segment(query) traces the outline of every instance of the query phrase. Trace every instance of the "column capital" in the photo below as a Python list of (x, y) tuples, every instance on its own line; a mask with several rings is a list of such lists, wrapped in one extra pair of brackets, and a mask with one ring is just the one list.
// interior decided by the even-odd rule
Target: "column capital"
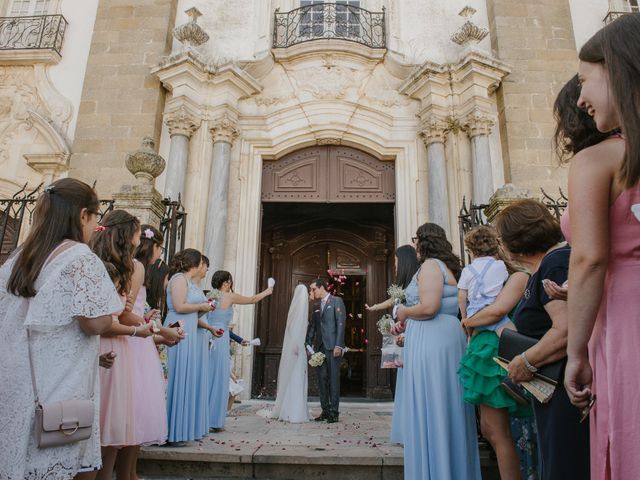
[(495, 126), (495, 122), (489, 114), (480, 110), (474, 110), (465, 117), (463, 121), (463, 127), (469, 137), (472, 138), (481, 135), (488, 135), (492, 132), (492, 127)]
[(214, 120), (210, 132), (214, 143), (223, 142), (233, 144), (233, 141), (239, 136), (240, 132), (236, 122), (225, 113), (224, 115)]
[(199, 128), (201, 121), (197, 118), (184, 106), (180, 106), (175, 110), (165, 114), (165, 123), (169, 129), (170, 136), (177, 135), (184, 135), (189, 139), (198, 128)]
[(434, 143), (445, 143), (446, 135), (449, 129), (449, 124), (443, 119), (436, 116), (429, 116), (421, 125), (419, 134), (422, 137), (426, 147)]

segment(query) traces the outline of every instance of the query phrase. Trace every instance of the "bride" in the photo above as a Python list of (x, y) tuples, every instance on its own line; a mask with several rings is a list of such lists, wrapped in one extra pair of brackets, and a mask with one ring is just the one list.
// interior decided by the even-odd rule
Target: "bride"
[(308, 324), (308, 291), (304, 285), (298, 285), (295, 289), (288, 316), (278, 374), (277, 385), (277, 392), (275, 405), (272, 411), (260, 411), (261, 415), (293, 423), (301, 423), (309, 421), (309, 412), (307, 404), (308, 377), (307, 370), (307, 357), (304, 343)]

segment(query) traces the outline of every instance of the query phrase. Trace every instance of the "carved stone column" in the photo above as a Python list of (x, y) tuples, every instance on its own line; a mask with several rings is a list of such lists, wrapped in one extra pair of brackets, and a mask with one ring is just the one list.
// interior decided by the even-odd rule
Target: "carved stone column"
[(493, 183), (491, 157), (489, 139), (489, 135), (495, 123), (488, 115), (478, 110), (475, 110), (465, 118), (464, 127), (471, 141), (473, 201), (476, 205), (487, 203), (493, 192)]
[(135, 177), (138, 183), (131, 185), (123, 185), (118, 193), (114, 194), (115, 208), (125, 210), (139, 218), (141, 223), (147, 223), (159, 228), (164, 211), (161, 194), (155, 188), (155, 180), (164, 170), (166, 162), (160, 155), (156, 153), (154, 141), (149, 137), (144, 137), (141, 148), (135, 152), (127, 156), (126, 163), (127, 168)]
[(230, 163), (230, 155), (232, 143), (239, 134), (237, 126), (231, 118), (225, 114), (214, 122), (214, 126), (210, 129), (213, 145), (212, 166), (207, 207), (207, 213), (208, 217), (205, 235), (205, 253), (210, 259), (210, 273), (222, 269), (224, 262), (226, 235), (226, 228), (228, 212), (228, 194)]
[(441, 119), (433, 116), (423, 124), (421, 134), (427, 150), (428, 202), (428, 209), (429, 221), (440, 225), (446, 232), (450, 233), (448, 187), (446, 170), (445, 143), (447, 124)]
[(166, 115), (165, 122), (169, 128), (171, 141), (167, 168), (166, 181), (164, 195), (173, 200), (177, 200), (179, 195), (184, 197), (186, 173), (188, 164), (189, 142), (190, 138), (199, 126), (200, 121), (188, 112), (186, 108), (180, 107), (179, 109)]

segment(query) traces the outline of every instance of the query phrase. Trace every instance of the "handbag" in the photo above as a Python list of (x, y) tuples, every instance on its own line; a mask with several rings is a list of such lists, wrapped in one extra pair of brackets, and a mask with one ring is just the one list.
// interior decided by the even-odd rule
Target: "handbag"
[[(545, 403), (551, 399), (556, 387), (561, 380), (565, 361), (560, 360), (540, 367), (536, 373), (535, 371), (533, 380), (521, 383), (521, 387), (533, 394), (540, 402)], [(527, 350), (536, 344), (540, 340), (529, 337), (510, 329), (504, 329), (500, 337), (496, 362), (504, 368), (514, 358)], [(507, 376), (501, 385), (508, 394), (515, 398), (521, 403), (525, 398), (522, 394), (522, 390), (516, 387)]]
[[(31, 349), (30, 334), (27, 328), (28, 351), (31, 376), (35, 405), (35, 442), (38, 448), (51, 448), (89, 439), (92, 433), (94, 417), (94, 400), (66, 400), (42, 404), (39, 401), (36, 385)], [(89, 383), (89, 389), (91, 390), (94, 380)], [(97, 359), (93, 371), (97, 368)]]

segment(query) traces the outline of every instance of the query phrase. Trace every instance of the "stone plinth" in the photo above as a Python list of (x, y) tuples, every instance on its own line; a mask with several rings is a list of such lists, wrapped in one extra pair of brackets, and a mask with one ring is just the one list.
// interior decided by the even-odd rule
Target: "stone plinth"
[(484, 213), (489, 223), (492, 222), (499, 213), (505, 208), (511, 204), (523, 199), (532, 198), (529, 190), (517, 186), (512, 184), (505, 184), (504, 186), (495, 191), (489, 200), (489, 204), (487, 208), (485, 208)]

